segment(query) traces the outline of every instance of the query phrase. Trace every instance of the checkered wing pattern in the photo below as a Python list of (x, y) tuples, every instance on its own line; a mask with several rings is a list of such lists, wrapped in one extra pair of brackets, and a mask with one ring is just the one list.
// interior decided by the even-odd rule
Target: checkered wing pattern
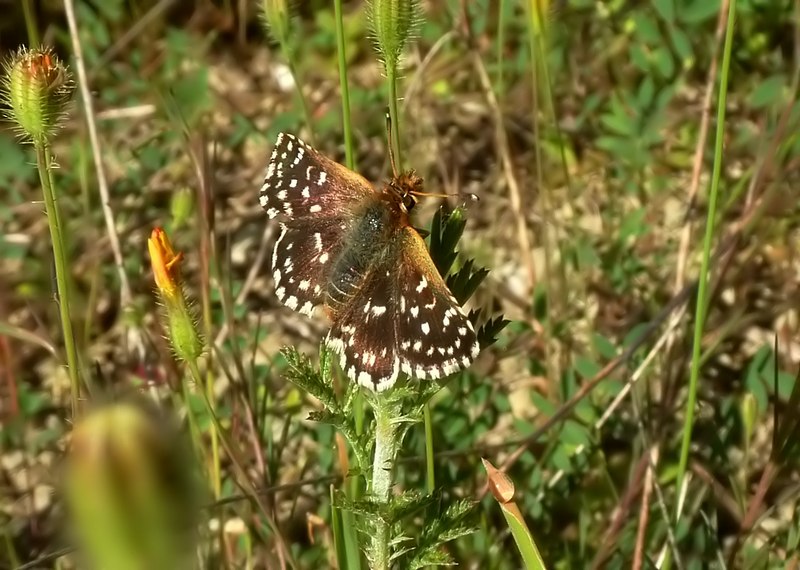
[(304, 220), (347, 216), (357, 202), (375, 192), (369, 182), (358, 174), (329, 159), (293, 135), (281, 132), (277, 138), (267, 169), (265, 179), (260, 191), (260, 203), (271, 220), (279, 216), (289, 220)]
[(374, 266), (343, 312), (339, 314), (328, 336), (328, 345), (340, 355), (340, 366), (350, 379), (376, 391), (382, 391), (393, 386), (400, 372), (421, 379), (436, 379), (443, 378), (469, 365), (479, 353), (479, 347), (474, 328), (438, 273), (419, 234), (411, 226), (400, 229), (379, 264)]
[(422, 379), (437, 379), (445, 377), (469, 366), (477, 356), (480, 349), (474, 327), (448, 288), (435, 266), (420, 235), (412, 227), (405, 227), (399, 242), (399, 271), (397, 277), (397, 312), (396, 335), (401, 370), (410, 376)]
[(393, 322), (396, 310), (396, 301), (394, 291), (394, 267), (387, 256), (384, 263), (375, 266), (364, 278), (363, 284), (358, 288), (345, 310), (340, 313), (334, 322), (327, 338), (327, 343), (331, 349), (338, 353), (340, 367), (350, 379), (364, 386), (378, 391), (391, 387), (396, 381), (400, 368), (400, 364), (396, 348), (396, 330)]
[(277, 297), (285, 306), (311, 316), (315, 307), (322, 304), (332, 264), (327, 260), (335, 259), (343, 246), (345, 236), (352, 223), (352, 208), (374, 192), (369, 183), (358, 174), (329, 159), (291, 134), (281, 133), (277, 138), (260, 193), (260, 203), (270, 218), (281, 218), (281, 233), (273, 249), (272, 265)]

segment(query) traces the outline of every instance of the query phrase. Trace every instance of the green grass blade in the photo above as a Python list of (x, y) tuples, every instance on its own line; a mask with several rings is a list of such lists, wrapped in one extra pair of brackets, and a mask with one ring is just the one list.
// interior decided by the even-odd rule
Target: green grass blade
[[(692, 440), (692, 434), (702, 351), (702, 341), (708, 298), (709, 266), (714, 235), (718, 196), (722, 165), (722, 157), (725, 128), (726, 99), (732, 47), (736, 2), (731, 0), (722, 61), (717, 109), (717, 124), (714, 161), (701, 266), (699, 282), (689, 385), (681, 450), (676, 483), (676, 491), (680, 493), (684, 480), (688, 464), (689, 452)], [(681, 506), (679, 501), (676, 507), (676, 519), (680, 517)]]

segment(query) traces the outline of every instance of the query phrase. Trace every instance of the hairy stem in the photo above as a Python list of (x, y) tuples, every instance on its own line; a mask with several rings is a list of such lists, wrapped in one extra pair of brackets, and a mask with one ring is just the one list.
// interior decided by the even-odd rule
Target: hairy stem
[[(374, 399), (375, 429), (375, 445), (371, 487), (371, 495), (373, 500), (382, 505), (389, 505), (391, 494), (393, 465), (399, 444), (398, 438), (399, 432), (395, 418), (399, 411), (396, 405), (383, 396), (378, 396)], [(375, 520), (375, 531), (372, 537), (371, 550), (372, 568), (376, 570), (389, 570), (391, 557), (390, 546), (390, 526), (382, 516), (377, 516)]]

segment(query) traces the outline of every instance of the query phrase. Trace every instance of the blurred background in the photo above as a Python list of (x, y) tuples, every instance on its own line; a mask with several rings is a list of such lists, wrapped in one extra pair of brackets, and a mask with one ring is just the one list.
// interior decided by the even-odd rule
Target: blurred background
[[(451, 557), (465, 568), (520, 568), (519, 556), (495, 500), (485, 494), (481, 456), (505, 468), (516, 484), (516, 499), (549, 568), (653, 567), (675, 543), (678, 568), (790, 568), (797, 564), (798, 520), (797, 422), (798, 322), (798, 189), (800, 182), (800, 1), (738, 0), (729, 67), (721, 66), (729, 2), (720, 0), (433, 0), (421, 2), (421, 21), (401, 63), (399, 117), (403, 164), (423, 175), (429, 192), (472, 193), (461, 256), (491, 270), (470, 305), (512, 321), (469, 370), (454, 377), (430, 405), (436, 479), (444, 503), (463, 497), (476, 499), (475, 532), (448, 545)], [(211, 396), (221, 423), (241, 448), (243, 466), (266, 496), (271, 520), (239, 496), (232, 465), (223, 458), (216, 502), (201, 513), (203, 533), (225, 535), (203, 558), (202, 568), (333, 567), (329, 487), (341, 473), (333, 427), (306, 420), (318, 404), (284, 379), (286, 344), (314, 356), (328, 325), (283, 308), (275, 297), (269, 265), (277, 230), (258, 205), (258, 193), (277, 133), (293, 132), (335, 160), (345, 163), (341, 89), (333, 2), (318, 0), (289, 2), (289, 31), (283, 44), (264, 30), (258, 3), (247, 0), (73, 1), (101, 154), (92, 150), (83, 99), (77, 89), (52, 149), (72, 284), (73, 322), (82, 362), (95, 387), (113, 401), (141, 393), (163, 401), (180, 392), (181, 371), (163, 337), (146, 244), (154, 226), (164, 227), (183, 258), (181, 282), (194, 302), (201, 332), (216, 348)], [(0, 567), (75, 568), (59, 484), (70, 423), (69, 381), (63, 362), (51, 247), (33, 151), (6, 122), (0, 130)], [(391, 175), (384, 120), (390, 93), (371, 38), (364, 1), (343, 2), (343, 28), (356, 170), (378, 185)], [(20, 45), (47, 44), (75, 71), (74, 46), (62, 1), (0, 0), (0, 51), (10, 57)], [(693, 354), (697, 280), (704, 251), (722, 75), (728, 80), (718, 198), (712, 213), (710, 280), (699, 354)], [(416, 425), (405, 441), (396, 480), (403, 489), (425, 488), (424, 432)], [(173, 411), (185, 423), (187, 408), (196, 411), (197, 430), (207, 438), (212, 424), (198, 394), (191, 393)], [(685, 478), (679, 474), (687, 408), (697, 410)], [(442, 201), (452, 209), (463, 197), (423, 201), (414, 222), (424, 228)], [(101, 160), (109, 203), (101, 198), (96, 161)], [(687, 389), (693, 366), (698, 374), (696, 402)], [(112, 218), (118, 246), (107, 228)]]

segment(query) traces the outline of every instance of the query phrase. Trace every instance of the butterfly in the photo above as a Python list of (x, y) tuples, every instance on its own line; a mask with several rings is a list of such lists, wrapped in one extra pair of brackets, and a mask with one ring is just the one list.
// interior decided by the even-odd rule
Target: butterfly
[(401, 373), (420, 379), (440, 379), (469, 366), (481, 350), (473, 326), (439, 274), (419, 233), (412, 227), (409, 216), (422, 190), (422, 179), (412, 171), (396, 174), (379, 189), (375, 189), (363, 176), (331, 160), (291, 134), (282, 133), (277, 137), (258, 200), (270, 219), (279, 218), (281, 232), (271, 257), (276, 297), (286, 306), (308, 316), (321, 306), (333, 324), (324, 342), (339, 358), (340, 367), (352, 381), (379, 392), (392, 387)]

